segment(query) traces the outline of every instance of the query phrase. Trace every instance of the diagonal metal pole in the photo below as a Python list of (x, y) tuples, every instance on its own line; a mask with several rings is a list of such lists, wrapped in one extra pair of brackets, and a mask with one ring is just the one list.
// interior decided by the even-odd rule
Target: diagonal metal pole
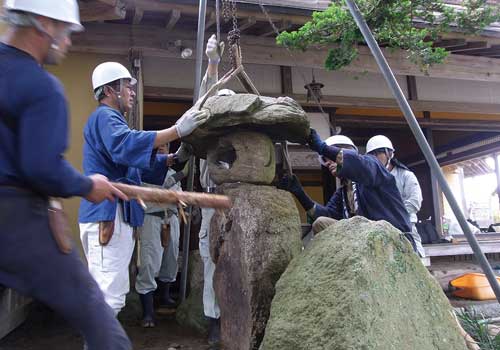
[(500, 286), (490, 265), (470, 229), (463, 213), (450, 188), (447, 183), (442, 171), (425, 137), (409, 104), (373, 35), (354, 0), (345, 0), (352, 16), (360, 30), (376, 61), (400, 108), (403, 113), (408, 124), (434, 175), (437, 179), (440, 186), (463, 231), (493, 290), (499, 303), (500, 303)]
[[(199, 5), (198, 25), (196, 51), (195, 76), (193, 103), (197, 102), (200, 89), (203, 59), (203, 50), (205, 29), (205, 25), (207, 2), (206, 0), (200, 0)], [(188, 213), (187, 220), (184, 227), (183, 244), (183, 253), (180, 290), (180, 298), (182, 302), (186, 299), (188, 266), (190, 242), (190, 238), (192, 211), (192, 205), (187, 210)], [(187, 191), (193, 191), (195, 171), (195, 157), (191, 155), (188, 167)]]

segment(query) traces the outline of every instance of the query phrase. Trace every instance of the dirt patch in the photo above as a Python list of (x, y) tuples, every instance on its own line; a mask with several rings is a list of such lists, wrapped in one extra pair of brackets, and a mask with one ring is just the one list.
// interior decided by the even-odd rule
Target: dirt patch
[[(24, 324), (0, 341), (0, 350), (79, 350), (83, 348), (83, 339), (76, 331), (69, 327), (66, 321), (42, 304), (34, 303), (27, 320)], [(208, 348), (205, 339), (189, 330), (182, 328), (175, 323), (175, 314), (165, 315), (158, 315), (158, 324), (156, 328), (146, 329), (140, 327), (138, 316), (134, 318), (129, 317), (121, 321), (134, 345), (134, 350), (167, 350), (170, 346), (180, 350), (204, 350)]]

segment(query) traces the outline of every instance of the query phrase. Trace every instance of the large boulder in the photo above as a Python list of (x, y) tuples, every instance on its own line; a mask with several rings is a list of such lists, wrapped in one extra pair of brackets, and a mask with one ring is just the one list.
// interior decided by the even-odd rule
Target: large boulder
[(206, 334), (208, 331), (208, 321), (204, 314), (203, 301), (204, 267), (202, 259), (198, 250), (190, 252), (188, 268), (188, 294), (186, 299), (178, 307), (176, 311), (176, 321), (181, 325), (193, 329), (202, 334)]
[(245, 184), (225, 184), (217, 188), (218, 193), (226, 195), (232, 199), (233, 207), (228, 210), (216, 212), (211, 223), (211, 254), (216, 264), (214, 284), (221, 311), (221, 336), (223, 347), (227, 349), (249, 350), (258, 348), (263, 336), (270, 310), (271, 302), (275, 292), (275, 284), (293, 257), (301, 251), (301, 232), (299, 214), (294, 201), (290, 193), (279, 190), (274, 187)]
[(320, 233), (302, 254), (292, 261), (278, 283), (261, 350), (345, 350), (349, 349), (382, 350), (394, 349), (401, 350), (467, 350), (452, 313), (452, 308), (437, 282), (430, 275), (399, 231), (385, 221), (373, 222), (361, 217), (356, 217), (348, 220), (342, 220)]
[(263, 134), (251, 132), (239, 132), (221, 137), (216, 141), (216, 146), (208, 151), (207, 157), (208, 167), (211, 179), (218, 185), (225, 183), (243, 182), (255, 184), (269, 184), (274, 180), (276, 169), (275, 152), (274, 145), (269, 137)]
[(230, 96), (214, 96), (209, 98), (201, 109), (209, 110), (210, 116), (208, 121), (198, 128), (190, 135), (182, 140), (192, 145), (197, 156), (205, 159), (207, 150), (214, 146), (216, 139), (221, 136), (241, 131), (254, 131), (268, 135), (274, 141), (288, 141), (306, 144), (309, 133), (309, 123), (306, 113), (297, 102), (288, 97), (280, 97), (276, 98), (247, 94), (238, 94)]

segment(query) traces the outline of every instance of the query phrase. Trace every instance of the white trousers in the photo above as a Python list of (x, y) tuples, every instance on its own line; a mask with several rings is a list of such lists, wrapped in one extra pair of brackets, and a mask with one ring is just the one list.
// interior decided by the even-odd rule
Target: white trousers
[(204, 312), (205, 316), (212, 318), (220, 319), (220, 309), (215, 296), (215, 292), (213, 286), (213, 278), (215, 270), (215, 265), (210, 256), (210, 223), (215, 211), (213, 208), (201, 208), (202, 216), (201, 226), (199, 234), (199, 246), (200, 254), (202, 258), (204, 266), (204, 281), (203, 298)]
[(176, 279), (178, 268), (179, 241), (180, 231), (179, 221), (177, 215), (173, 214), (166, 220), (170, 226), (170, 240), (167, 249), (164, 249), (161, 244), (161, 228), (163, 221), (160, 217), (146, 214), (143, 227), (140, 229), (139, 240), (139, 262), (138, 273), (135, 285), (136, 291), (140, 294), (146, 294), (157, 289), (156, 277), (163, 282), (174, 282)]
[(80, 223), (80, 236), (84, 252), (87, 260), (90, 273), (96, 281), (103, 293), (107, 304), (118, 314), (125, 305), (125, 298), (130, 289), (129, 272), (129, 266), (133, 252), (135, 243), (133, 235), (133, 228), (123, 220), (121, 206), (118, 206), (115, 219), (114, 233), (109, 243), (105, 246), (101, 246), (99, 242), (99, 223)]

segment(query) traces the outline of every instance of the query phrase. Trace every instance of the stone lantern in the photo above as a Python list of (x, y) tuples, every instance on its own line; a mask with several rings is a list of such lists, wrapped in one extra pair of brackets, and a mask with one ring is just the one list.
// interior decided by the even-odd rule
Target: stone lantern
[(275, 292), (275, 284), (290, 262), (302, 249), (299, 214), (292, 195), (271, 185), (275, 177), (276, 167), (274, 143), (287, 140), (304, 144), (309, 134), (309, 123), (305, 112), (294, 100), (287, 97), (274, 98), (247, 94), (237, 94), (233, 96), (215, 96), (208, 99), (203, 107), (210, 112), (210, 118), (206, 123), (183, 141), (192, 144), (196, 155), (207, 160), (212, 180), (218, 185), (217, 192), (231, 197), (233, 205), (231, 209), (217, 212), (212, 219), (210, 238), (212, 259), (216, 265), (214, 285), (221, 312), (221, 338), (223, 348), (243, 350), (257, 349), (263, 337), (270, 310), (271, 302)]

